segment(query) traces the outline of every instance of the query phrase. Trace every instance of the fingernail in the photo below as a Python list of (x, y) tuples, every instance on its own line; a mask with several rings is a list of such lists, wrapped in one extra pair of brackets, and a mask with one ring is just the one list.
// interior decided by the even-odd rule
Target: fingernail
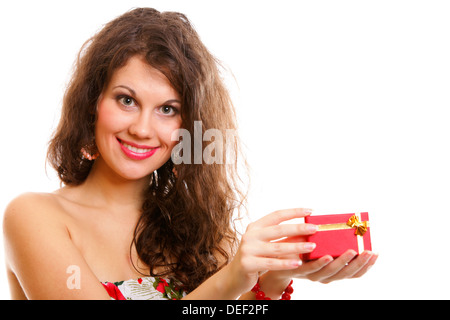
[(318, 228), (318, 226), (313, 224), (308, 224), (306, 228), (307, 230), (307, 232), (312, 233), (313, 233), (317, 232)]
[(327, 255), (328, 256), (324, 256), (319, 259), (323, 262), (323, 266), (327, 265), (334, 260), (331, 256)]
[(308, 209), (304, 209), (304, 212), (307, 214), (312, 214), (313, 209), (306, 208)]
[(294, 267), (298, 267), (302, 265), (302, 260), (293, 260), (291, 265)]
[(346, 258), (349, 260), (353, 259), (357, 254), (357, 252), (353, 250), (349, 250), (346, 254)]
[(315, 243), (305, 243), (304, 246), (305, 250), (311, 251), (315, 249), (316, 245)]

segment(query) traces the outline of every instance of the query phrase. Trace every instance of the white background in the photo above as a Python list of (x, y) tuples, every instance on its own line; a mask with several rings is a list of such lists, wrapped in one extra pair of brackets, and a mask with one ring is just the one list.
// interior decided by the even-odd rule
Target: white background
[[(0, 213), (12, 198), (25, 191), (52, 191), (60, 186), (51, 168), (44, 170), (47, 142), (57, 123), (64, 87), (68, 80), (72, 64), (81, 45), (107, 22), (133, 7), (150, 6), (162, 11), (170, 10), (184, 12), (195, 26), (205, 44), (235, 76), (228, 79), (238, 113), (242, 138), (246, 145), (248, 160), (253, 170), (249, 207), (252, 220), (280, 208), (311, 207), (318, 214), (345, 213), (357, 211), (369, 211), (374, 251), (380, 254), (378, 262), (364, 278), (323, 285), (301, 280), (295, 282), (294, 299), (450, 299), (449, 291), (450, 169), (448, 110), (450, 106), (450, 4), (446, 1), (112, 1), (2, 1), (0, 5), (0, 125), (2, 146), (0, 160), (1, 180)], [(4, 272), (0, 273), (0, 299), (10, 299)], [(0, 265), (5, 260), (0, 250)]]

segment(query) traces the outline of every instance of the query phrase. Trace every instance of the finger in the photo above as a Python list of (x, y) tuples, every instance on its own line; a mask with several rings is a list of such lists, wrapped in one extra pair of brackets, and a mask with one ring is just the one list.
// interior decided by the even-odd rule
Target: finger
[(260, 234), (260, 239), (268, 241), (288, 237), (300, 236), (305, 235), (310, 235), (317, 232), (317, 225), (311, 224), (301, 223), (303, 224), (285, 224), (270, 226), (265, 228), (263, 233)]
[(291, 236), (283, 238), (276, 240), (272, 240), (272, 242), (287, 243), (308, 242), (308, 238), (307, 235), (294, 235), (296, 236)]
[(311, 274), (311, 273), (315, 273), (319, 271), (331, 262), (334, 261), (332, 257), (328, 255), (327, 255), (315, 260), (308, 262), (304, 262), (298, 269), (298, 274), (305, 276)]
[(354, 250), (348, 250), (343, 254), (339, 257), (317, 272), (311, 274), (307, 277), (313, 281), (319, 281), (323, 282), (324, 280), (329, 278), (335, 275), (347, 265), (357, 254)]
[(295, 254), (298, 257), (299, 254), (303, 254), (308, 253), (314, 250), (316, 246), (315, 243), (307, 242), (293, 243), (289, 243), (267, 242), (269, 243), (264, 243), (258, 246), (255, 246), (251, 249), (253, 250), (252, 254), (257, 256), (272, 257), (276, 257), (280, 258), (282, 256), (286, 256), (291, 254)]
[(244, 271), (248, 273), (259, 272), (267, 270), (278, 271), (285, 270), (289, 270), (298, 268), (302, 263), (300, 259), (282, 259), (262, 257), (254, 257), (251, 259), (246, 260), (241, 264)]
[(352, 276), (352, 278), (356, 278), (360, 277), (366, 273), (375, 263), (379, 255), (374, 253), (370, 259), (364, 267)]
[(296, 208), (290, 209), (279, 210), (271, 213), (252, 223), (251, 225), (254, 227), (263, 227), (280, 224), (282, 222), (296, 218), (304, 217), (309, 215), (312, 213), (312, 209), (300, 208)]
[(328, 278), (322, 280), (321, 282), (326, 283), (347, 278), (351, 278), (352, 277), (361, 270), (363, 269), (373, 255), (373, 253), (369, 251), (364, 251), (364, 252), (350, 262), (349, 262), (347, 266), (343, 267), (342, 269), (332, 276)]

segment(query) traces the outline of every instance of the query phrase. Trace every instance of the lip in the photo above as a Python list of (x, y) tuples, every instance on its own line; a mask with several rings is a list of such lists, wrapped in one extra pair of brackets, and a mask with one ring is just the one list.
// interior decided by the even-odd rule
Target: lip
[[(148, 158), (152, 156), (159, 148), (160, 147), (154, 147), (145, 145), (141, 145), (131, 142), (117, 138), (117, 140), (122, 150), (127, 157), (133, 160), (143, 160)], [(133, 151), (124, 146), (123, 143), (124, 143), (133, 147), (141, 149), (152, 149), (150, 150), (142, 153)]]

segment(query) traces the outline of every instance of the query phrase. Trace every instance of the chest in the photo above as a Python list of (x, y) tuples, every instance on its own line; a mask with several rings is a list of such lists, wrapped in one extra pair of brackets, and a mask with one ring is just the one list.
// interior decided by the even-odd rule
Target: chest
[(116, 221), (113, 219), (106, 219), (103, 215), (94, 213), (89, 217), (85, 217), (72, 221), (69, 230), (72, 240), (77, 247), (91, 269), (100, 281), (119, 281), (141, 277), (143, 273), (148, 275), (148, 269), (139, 259), (135, 248), (132, 244), (133, 240), (136, 222), (135, 220), (127, 219)]

